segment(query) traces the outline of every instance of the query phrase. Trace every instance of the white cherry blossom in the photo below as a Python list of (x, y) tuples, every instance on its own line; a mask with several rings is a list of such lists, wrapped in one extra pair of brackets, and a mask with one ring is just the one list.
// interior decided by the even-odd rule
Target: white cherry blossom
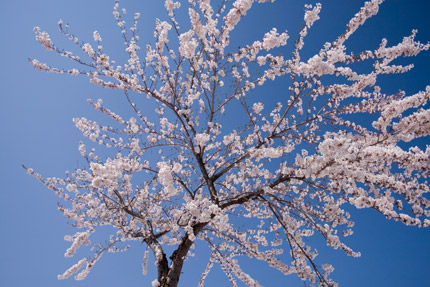
[[(73, 257), (78, 249), (92, 244), (92, 255), (80, 260), (57, 278), (65, 279), (76, 273), (75, 279), (83, 280), (104, 253), (125, 251), (124, 242), (137, 241), (146, 245), (142, 263), (142, 273), (147, 274), (147, 260), (154, 260), (158, 273), (151, 286), (178, 286), (182, 268), (188, 258), (201, 250), (194, 249), (197, 243), (209, 249), (208, 263), (197, 286), (202, 286), (212, 268), (221, 268), (233, 285), (262, 286), (263, 280), (257, 280), (242, 270), (238, 259), (243, 256), (262, 261), (286, 275), (295, 274), (305, 282), (325, 286), (338, 286), (329, 276), (334, 270), (333, 266), (317, 262), (318, 251), (309, 243), (308, 237), (320, 237), (329, 248), (342, 250), (346, 255), (357, 257), (361, 254), (347, 246), (345, 237), (353, 235), (354, 222), (348, 209), (372, 208), (387, 218), (418, 227), (430, 227), (430, 147), (416, 144), (417, 140), (430, 136), (430, 87), (411, 95), (401, 91), (394, 94), (387, 94), (378, 84), (380, 75), (408, 72), (414, 65), (391, 64), (398, 59), (417, 55), (430, 47), (416, 40), (416, 30), (391, 47), (384, 38), (376, 49), (353, 53), (348, 49), (347, 39), (372, 16), (376, 15), (383, 0), (369, 0), (348, 23), (345, 31), (332, 42), (327, 42), (313, 55), (302, 55), (305, 38), (320, 16), (321, 4), (305, 5), (304, 23), (293, 44), (287, 44), (288, 34), (273, 28), (250, 44), (237, 48), (229, 46), (231, 33), (246, 14), (268, 0), (249, 0), (221, 1), (223, 5), (217, 8), (210, 0), (164, 1), (168, 20), (156, 20), (153, 42), (143, 45), (136, 33), (140, 13), (134, 15), (132, 28), (128, 29), (123, 17), (125, 12), (115, 0), (113, 15), (125, 43), (126, 61), (116, 65), (112, 56), (104, 54), (100, 34), (93, 31), (93, 43), (82, 42), (59, 23), (60, 31), (80, 52), (76, 54), (56, 47), (47, 33), (35, 28), (36, 40), (47, 50), (72, 61), (77, 67), (67, 70), (52, 67), (35, 59), (29, 60), (33, 67), (42, 71), (86, 77), (91, 83), (123, 93), (134, 115), (125, 118), (106, 107), (102, 100), (87, 100), (94, 110), (103, 114), (111, 124), (103, 124), (83, 117), (72, 119), (76, 126), (89, 141), (79, 144), (79, 151), (86, 163), (85, 167), (67, 173), (64, 178), (47, 178), (28, 168), (26, 172), (43, 183), (61, 199), (59, 209), (78, 230), (75, 235), (64, 238), (72, 243), (65, 253), (66, 257)], [(291, 87), (278, 95), (272, 93), (265, 98), (251, 96), (254, 89), (278, 78), (291, 80)], [(114, 231), (101, 243), (88, 240), (102, 226), (112, 226)], [(187, 30), (180, 27), (175, 15), (182, 10), (190, 17)], [(272, 55), (272, 49), (292, 52), (290, 57)], [(355, 68), (361, 62), (371, 63), (368, 70)], [(371, 115), (372, 122), (357, 121), (364, 115)], [(154, 115), (148, 112), (147, 106), (156, 106)], [(100, 152), (97, 145), (111, 153)], [(171, 249), (175, 250), (170, 256), (165, 252)]]

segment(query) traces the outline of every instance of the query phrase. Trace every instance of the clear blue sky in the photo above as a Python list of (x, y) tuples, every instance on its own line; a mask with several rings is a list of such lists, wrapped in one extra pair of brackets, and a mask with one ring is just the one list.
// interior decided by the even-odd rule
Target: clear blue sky
[[(22, 163), (47, 176), (63, 176), (65, 171), (84, 166), (77, 150), (78, 142), (83, 139), (72, 123), (72, 117), (84, 116), (91, 119), (92, 111), (86, 102), (87, 98), (102, 98), (116, 111), (121, 112), (125, 103), (120, 93), (93, 86), (84, 78), (47, 74), (34, 70), (27, 61), (28, 57), (38, 59), (60, 67), (71, 67), (68, 63), (44, 50), (34, 39), (33, 27), (38, 26), (47, 31), (58, 45), (67, 49), (71, 47), (57, 31), (57, 20), (62, 19), (81, 40), (91, 41), (93, 30), (98, 30), (103, 37), (107, 51), (114, 55), (121, 55), (121, 41), (112, 16), (113, 0), (22, 0), (10, 1), (2, 0), (0, 4), (1, 17), (0, 74), (0, 121), (2, 136), (0, 143), (0, 177), (2, 183), (0, 205), (0, 287), (39, 286), (49, 287), (120, 286), (134, 287), (148, 286), (156, 276), (154, 265), (150, 263), (149, 274), (145, 277), (140, 273), (144, 247), (138, 244), (126, 253), (105, 255), (96, 265), (87, 279), (81, 282), (70, 280), (59, 281), (55, 278), (78, 260), (62, 257), (70, 243), (63, 241), (64, 235), (75, 233), (56, 207), (56, 197), (41, 184), (25, 174)], [(363, 254), (359, 259), (349, 258), (340, 252), (327, 250), (322, 244), (319, 249), (322, 262), (331, 261), (336, 269), (332, 277), (343, 286), (403, 286), (430, 286), (430, 230), (407, 227), (397, 222), (387, 221), (375, 212), (361, 210), (352, 213), (356, 221), (355, 235), (349, 241), (351, 247)], [(382, 37), (387, 37), (389, 45), (397, 43), (413, 29), (418, 29), (418, 39), (424, 42), (430, 41), (429, 1), (421, 0), (387, 0), (378, 15), (370, 20), (348, 43), (351, 50), (374, 49)], [(239, 46), (260, 38), (273, 26), (290, 31), (292, 43), (303, 18), (303, 4), (316, 1), (278, 0), (273, 4), (256, 5), (234, 35)], [(344, 29), (347, 22), (365, 1), (359, 0), (322, 0), (323, 8), (321, 19), (310, 33), (305, 52), (311, 53), (319, 50), (323, 42), (332, 40)], [(416, 68), (406, 75), (395, 76), (385, 82), (386, 89), (396, 92), (399, 88), (411, 93), (425, 88), (430, 82), (430, 52), (413, 59)], [(153, 36), (154, 16), (165, 18), (160, 0), (123, 0), (122, 4), (130, 13), (139, 12), (143, 14), (140, 34), (143, 41)], [(295, 277), (284, 277), (257, 264), (248, 264), (243, 268), (250, 273), (261, 273), (256, 278), (265, 286), (303, 286)], [(197, 256), (186, 264), (180, 286), (193, 286), (206, 263), (204, 253), (197, 250)], [(222, 274), (215, 270), (207, 279), (208, 286), (230, 286)]]

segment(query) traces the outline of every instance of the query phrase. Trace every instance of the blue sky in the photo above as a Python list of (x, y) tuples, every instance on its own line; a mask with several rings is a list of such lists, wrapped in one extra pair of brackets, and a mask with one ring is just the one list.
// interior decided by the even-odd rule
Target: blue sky
[[(0, 122), (2, 134), (0, 145), (0, 171), (2, 183), (0, 217), (0, 247), (0, 286), (11, 287), (29, 286), (62, 287), (105, 286), (149, 286), (156, 273), (152, 262), (146, 278), (141, 273), (141, 262), (145, 248), (137, 243), (128, 253), (108, 254), (99, 261), (86, 280), (81, 282), (70, 280), (58, 281), (56, 276), (78, 261), (62, 257), (69, 244), (63, 240), (64, 235), (75, 233), (56, 207), (57, 198), (41, 184), (25, 174), (22, 163), (47, 176), (63, 176), (65, 171), (84, 166), (76, 146), (83, 138), (72, 122), (73, 117), (84, 116), (91, 119), (93, 112), (85, 100), (102, 98), (115, 111), (127, 113), (123, 108), (126, 104), (120, 93), (93, 86), (84, 78), (42, 73), (32, 68), (26, 58), (35, 58), (60, 67), (70, 67), (69, 63), (44, 50), (34, 39), (33, 27), (38, 26), (49, 33), (58, 46), (68, 48), (72, 46), (58, 33), (57, 22), (61, 18), (81, 40), (91, 41), (93, 30), (98, 30), (103, 38), (107, 52), (120, 57), (122, 48), (121, 39), (112, 16), (113, 1), (103, 0), (19, 0), (15, 1), (0, 1), (2, 44), (0, 48), (1, 65)], [(333, 277), (342, 286), (430, 286), (430, 230), (404, 226), (400, 223), (386, 220), (374, 212), (360, 210), (351, 212), (356, 222), (355, 235), (349, 240), (350, 246), (363, 254), (357, 259), (347, 257), (340, 252), (327, 250), (322, 244), (320, 254), (335, 266)], [(382, 5), (380, 13), (359, 30), (347, 44), (352, 51), (376, 48), (381, 38), (386, 36), (389, 44), (395, 44), (416, 28), (419, 32), (417, 38), (423, 42), (430, 40), (429, 3), (423, 0), (388, 0)], [(262, 37), (273, 26), (290, 31), (290, 44), (301, 25), (304, 4), (316, 1), (278, 0), (273, 4), (255, 5), (233, 36), (235, 45), (244, 45)], [(347, 22), (365, 1), (359, 0), (324, 0), (321, 17), (309, 34), (304, 53), (317, 52), (324, 42), (333, 40), (344, 29)], [(406, 59), (415, 63), (415, 68), (408, 74), (384, 79), (384, 88), (393, 92), (402, 89), (412, 93), (422, 90), (430, 81), (430, 51), (414, 59)], [(121, 5), (131, 13), (142, 12), (141, 40), (152, 39), (155, 16), (165, 18), (160, 0), (123, 0)], [(250, 273), (261, 273), (255, 277), (265, 286), (304, 286), (294, 277), (285, 277), (258, 264), (248, 264), (243, 268)], [(197, 250), (197, 256), (187, 263), (180, 286), (193, 286), (205, 264), (205, 252)], [(208, 286), (230, 286), (220, 272), (215, 271), (207, 279)], [(276, 84), (271, 89), (276, 91)]]

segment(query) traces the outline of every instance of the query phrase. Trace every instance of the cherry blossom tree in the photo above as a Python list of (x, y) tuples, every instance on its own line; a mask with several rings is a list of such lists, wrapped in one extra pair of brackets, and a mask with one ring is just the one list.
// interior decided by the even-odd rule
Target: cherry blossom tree
[[(219, 266), (234, 286), (240, 281), (249, 286), (261, 286), (256, 280), (240, 268), (240, 257), (246, 257), (262, 261), (286, 275), (295, 273), (304, 281), (326, 286), (338, 285), (328, 276), (335, 269), (329, 264), (316, 263), (317, 250), (308, 244), (307, 237), (317, 236), (333, 249), (341, 249), (349, 256), (361, 256), (344, 243), (344, 238), (352, 234), (353, 223), (347, 209), (373, 208), (387, 218), (422, 227), (430, 226), (429, 173), (430, 148), (417, 145), (416, 140), (430, 134), (430, 87), (411, 96), (402, 91), (392, 94), (384, 93), (377, 80), (382, 75), (408, 72), (414, 66), (393, 64), (397, 58), (415, 56), (430, 47), (415, 40), (416, 30), (392, 47), (383, 38), (378, 48), (357, 53), (349, 52), (345, 44), (352, 34), (377, 12), (383, 0), (369, 0), (348, 23), (345, 32), (332, 42), (327, 42), (314, 56), (303, 58), (302, 51), (308, 31), (319, 18), (321, 4), (306, 5), (303, 25), (293, 44), (287, 31), (269, 30), (263, 38), (241, 48), (230, 47), (230, 34), (251, 8), (269, 0), (221, 0), (214, 4), (210, 0), (166, 1), (167, 21), (157, 20), (153, 43), (142, 48), (137, 33), (139, 12), (129, 28), (124, 20), (125, 9), (121, 9), (118, 0), (114, 4), (113, 15), (124, 41), (129, 61), (119, 66), (104, 52), (102, 36), (95, 30), (93, 43), (83, 43), (59, 20), (59, 31), (81, 50), (81, 55), (58, 48), (47, 33), (35, 28), (36, 39), (47, 50), (69, 59), (77, 65), (75, 69), (59, 69), (33, 59), (29, 60), (35, 68), (44, 71), (88, 77), (93, 84), (122, 92), (135, 115), (127, 120), (104, 105), (102, 100), (88, 101), (94, 109), (110, 118), (112, 125), (102, 125), (85, 118), (74, 118), (75, 125), (89, 141), (78, 145), (87, 166), (67, 173), (64, 178), (45, 178), (28, 167), (27, 172), (42, 182), (63, 200), (59, 208), (79, 232), (64, 238), (72, 243), (64, 255), (71, 258), (81, 245), (93, 245), (93, 256), (81, 259), (57, 278), (64, 279), (76, 274), (75, 280), (84, 279), (103, 254), (127, 249), (123, 242), (140, 241), (147, 245), (142, 266), (145, 274), (148, 258), (153, 258), (158, 271), (152, 286), (178, 286), (183, 265), (197, 244), (205, 244), (211, 252), (198, 286), (204, 286), (205, 279), (214, 265)], [(287, 78), (291, 83), (290, 89), (280, 95), (271, 95), (277, 105), (251, 95), (253, 91), (278, 78)], [(90, 242), (101, 226), (111, 226), (113, 231), (104, 243)], [(189, 22), (180, 27), (176, 15), (178, 9), (188, 10)], [(222, 121), (229, 113), (241, 119), (233, 126)], [(292, 47), (290, 57), (271, 54), (288, 46)], [(367, 70), (355, 67), (362, 62), (374, 63)], [(356, 121), (362, 115), (371, 115), (372, 122)], [(91, 145), (110, 151), (109, 156), (97, 152)], [(157, 108), (153, 115), (144, 108), (152, 105)]]

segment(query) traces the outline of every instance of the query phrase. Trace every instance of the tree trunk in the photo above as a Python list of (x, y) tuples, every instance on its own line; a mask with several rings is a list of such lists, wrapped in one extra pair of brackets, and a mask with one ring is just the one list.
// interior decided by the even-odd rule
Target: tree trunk
[[(169, 267), (166, 256), (163, 252), (161, 257), (156, 255), (158, 274), (158, 280), (160, 284), (159, 287), (177, 287), (180, 278), (181, 272), (185, 258), (193, 243), (194, 242), (188, 238), (190, 237), (186, 233), (181, 242), (176, 250), (170, 255), (171, 263)], [(193, 228), (193, 232), (196, 236), (203, 228), (208, 223), (198, 223)]]

